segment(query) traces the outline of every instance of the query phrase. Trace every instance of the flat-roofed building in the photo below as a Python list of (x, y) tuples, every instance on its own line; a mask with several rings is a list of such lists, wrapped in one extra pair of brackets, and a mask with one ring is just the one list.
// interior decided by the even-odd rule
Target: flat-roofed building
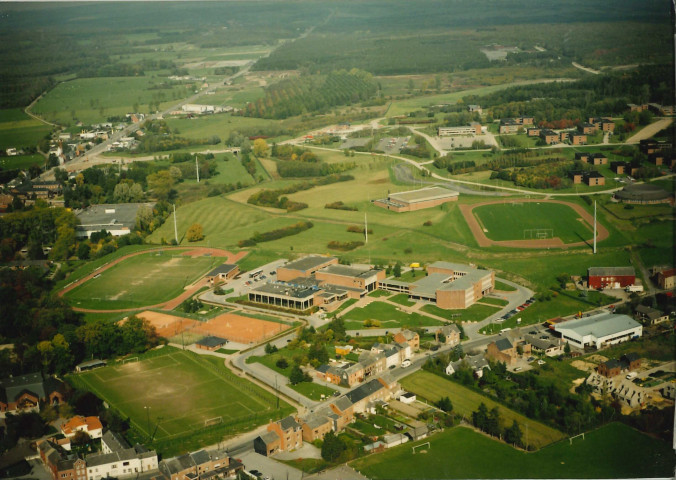
[(105, 204), (93, 205), (84, 209), (75, 211), (75, 215), (80, 221), (80, 225), (76, 225), (76, 236), (80, 238), (89, 238), (92, 233), (104, 230), (114, 236), (121, 236), (131, 233), (135, 227), (137, 214), (140, 208), (145, 207), (153, 208), (154, 203), (128, 203), (126, 204)]
[(452, 201), (457, 201), (458, 197), (458, 192), (441, 187), (429, 187), (421, 189), (403, 192), (389, 194), (386, 199), (373, 200), (374, 205), (397, 212), (403, 212), (414, 211), (434, 207)]
[(384, 280), (386, 275), (384, 270), (373, 269), (369, 267), (356, 267), (354, 266), (331, 264), (320, 270), (315, 273), (315, 278), (322, 283), (340, 286), (350, 287), (363, 289), (369, 291), (375, 290), (378, 286), (378, 280)]
[(459, 135), (480, 135), (482, 132), (482, 127), (480, 123), (476, 122), (472, 122), (470, 125), (464, 126), (442, 127), (438, 127), (438, 135), (439, 137)]
[(642, 336), (642, 325), (627, 315), (619, 315), (608, 313), (601, 313), (592, 316), (560, 323), (553, 326), (554, 330), (560, 334), (562, 338), (576, 348), (594, 347), (600, 349), (638, 337)]
[(277, 279), (280, 281), (290, 281), (299, 277), (303, 277), (307, 278), (314, 274), (317, 271), (329, 265), (337, 265), (339, 260), (335, 257), (324, 256), (318, 255), (309, 255), (290, 262), (285, 265), (277, 269)]
[(318, 287), (306, 286), (296, 286), (285, 283), (269, 283), (260, 285), (248, 293), (248, 299), (252, 302), (270, 305), (297, 310), (306, 310), (312, 307), (321, 305), (321, 301), (319, 297), (320, 291)]
[(239, 272), (239, 266), (235, 264), (222, 264), (215, 268), (204, 277), (212, 284), (225, 281), (231, 279), (236, 276)]

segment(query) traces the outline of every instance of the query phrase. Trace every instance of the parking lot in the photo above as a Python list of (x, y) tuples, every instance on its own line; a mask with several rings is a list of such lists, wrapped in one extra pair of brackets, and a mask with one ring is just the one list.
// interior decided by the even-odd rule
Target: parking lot
[(287, 263), (287, 259), (280, 259), (248, 272), (242, 273), (221, 287), (225, 290), (233, 289), (233, 292), (223, 295), (216, 295), (211, 291), (206, 292), (199, 297), (203, 300), (214, 303), (226, 304), (225, 298), (241, 296), (246, 294), (253, 288), (260, 284), (269, 282), (276, 281), (276, 272), (277, 268)]
[(375, 147), (374, 149), (380, 151), (390, 154), (400, 153), (400, 152), (408, 143), (410, 139), (410, 135), (405, 137), (386, 137), (381, 139)]

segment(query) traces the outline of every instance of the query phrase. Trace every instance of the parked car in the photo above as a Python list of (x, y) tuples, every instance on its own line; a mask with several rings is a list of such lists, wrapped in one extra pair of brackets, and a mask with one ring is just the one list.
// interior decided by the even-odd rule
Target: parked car
[(540, 365), (544, 365), (546, 362), (543, 360), (538, 360), (537, 364)]

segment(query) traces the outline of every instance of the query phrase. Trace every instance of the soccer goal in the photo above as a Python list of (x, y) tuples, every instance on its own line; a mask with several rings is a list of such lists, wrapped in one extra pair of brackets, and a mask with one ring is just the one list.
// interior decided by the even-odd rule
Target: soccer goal
[(583, 441), (585, 438), (585, 434), (583, 433), (578, 435), (570, 437), (569, 438), (569, 442), (571, 446), (572, 444), (574, 439), (581, 437)]
[(523, 229), (523, 239), (550, 239), (554, 237), (552, 228), (535, 228), (533, 229)]
[(205, 419), (204, 424), (205, 427), (211, 426), (223, 423), (223, 419), (221, 415), (216, 417), (210, 418), (209, 419)]
[(416, 448), (423, 447), (421, 446), (427, 445), (428, 449), (432, 448), (431, 447), (430, 442), (426, 442), (419, 445), (417, 445), (412, 447), (412, 454), (415, 454), (416, 452)]
[(139, 361), (139, 357), (129, 357), (131, 358), (123, 359), (122, 363), (123, 365), (129, 363), (133, 362), (137, 362)]

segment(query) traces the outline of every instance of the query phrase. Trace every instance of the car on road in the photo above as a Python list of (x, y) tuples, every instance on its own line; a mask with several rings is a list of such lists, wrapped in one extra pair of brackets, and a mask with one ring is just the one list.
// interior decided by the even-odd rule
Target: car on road
[(535, 358), (531, 356), (532, 357), (529, 357), (527, 361), (530, 362), (534, 361), (535, 359)]
[(333, 394), (334, 397), (336, 397), (340, 396), (341, 392), (340, 394), (340, 391), (335, 391)]
[(544, 365), (546, 362), (543, 360), (538, 360), (537, 363), (539, 365)]

